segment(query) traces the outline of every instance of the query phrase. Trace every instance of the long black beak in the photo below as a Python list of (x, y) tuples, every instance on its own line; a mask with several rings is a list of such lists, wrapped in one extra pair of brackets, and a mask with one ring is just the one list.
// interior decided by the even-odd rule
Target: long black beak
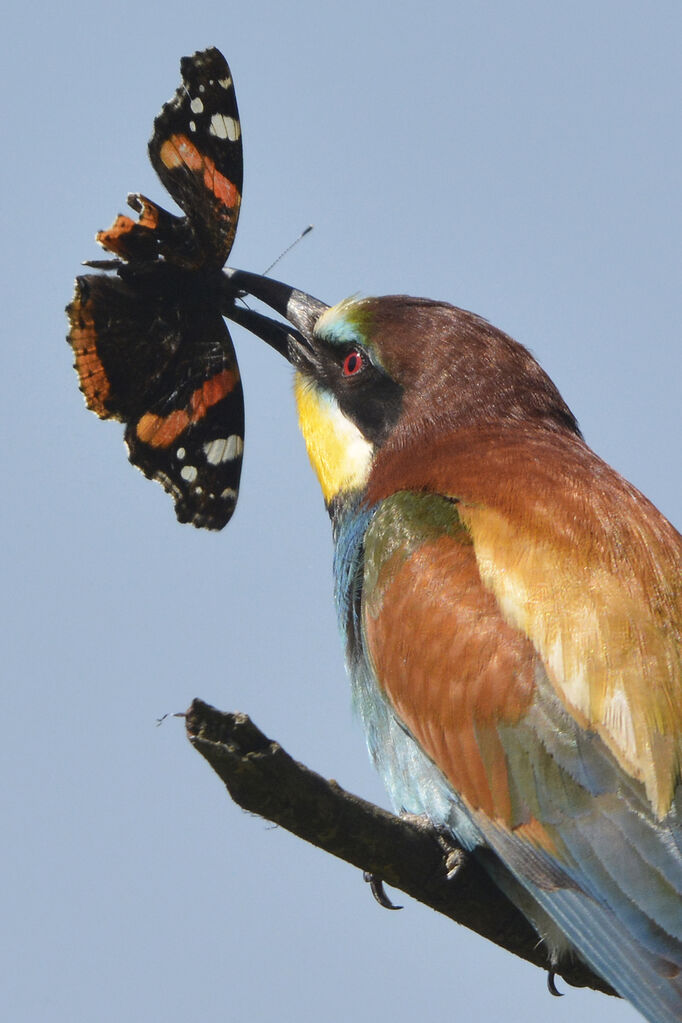
[[(317, 320), (330, 306), (307, 294), (281, 282), (249, 272), (227, 268), (223, 272), (225, 302), (221, 311), (228, 318), (244, 327), (269, 344), (296, 366), (305, 360), (305, 352), (312, 352), (310, 343)], [(245, 295), (249, 295), (264, 303), (287, 320), (291, 326), (240, 305), (235, 302)]]

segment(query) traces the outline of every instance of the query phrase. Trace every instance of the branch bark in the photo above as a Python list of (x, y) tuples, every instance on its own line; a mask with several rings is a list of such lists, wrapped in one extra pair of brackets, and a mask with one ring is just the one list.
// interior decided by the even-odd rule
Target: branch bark
[[(224, 713), (196, 699), (185, 716), (188, 739), (214, 769), (238, 805), (273, 822), (318, 847), (367, 872), (520, 957), (551, 973), (551, 965), (533, 927), (489, 879), (479, 863), (422, 819), (400, 818), (344, 790), (334, 781), (328, 781), (296, 761), (275, 742), (266, 737), (244, 713)], [(613, 995), (614, 991), (582, 962), (576, 961), (559, 966), (555, 972), (573, 987), (588, 987)]]

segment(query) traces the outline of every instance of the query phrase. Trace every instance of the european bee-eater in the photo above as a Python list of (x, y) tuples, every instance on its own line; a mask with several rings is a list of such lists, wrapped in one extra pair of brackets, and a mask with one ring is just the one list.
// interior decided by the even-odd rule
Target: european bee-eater
[(236, 308), (233, 317), (268, 341), (293, 363), (300, 426), (332, 520), (336, 603), (355, 706), (365, 726), (370, 753), (397, 811), (425, 815), (455, 836), (533, 923), (555, 963), (576, 953), (652, 1022), (680, 1023), (682, 1012), (682, 537), (655, 507), (588, 447), (558, 390), (527, 349), (477, 316), (441, 302), (398, 296), (345, 301), (331, 308), (301, 292), (257, 276), (230, 270), (233, 286), (262, 300), (287, 319), (294, 329)]

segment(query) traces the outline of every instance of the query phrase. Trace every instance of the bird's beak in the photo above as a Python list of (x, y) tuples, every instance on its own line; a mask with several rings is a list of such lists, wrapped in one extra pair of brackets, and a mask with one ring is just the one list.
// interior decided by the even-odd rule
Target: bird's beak
[[(223, 271), (225, 282), (225, 294), (228, 301), (222, 311), (225, 316), (244, 327), (268, 343), (298, 368), (304, 368), (313, 361), (314, 351), (311, 341), (315, 325), (320, 316), (329, 308), (327, 304), (297, 289), (273, 279), (244, 271), (227, 268)], [(235, 303), (235, 299), (247, 295), (262, 302), (288, 321), (288, 325)]]

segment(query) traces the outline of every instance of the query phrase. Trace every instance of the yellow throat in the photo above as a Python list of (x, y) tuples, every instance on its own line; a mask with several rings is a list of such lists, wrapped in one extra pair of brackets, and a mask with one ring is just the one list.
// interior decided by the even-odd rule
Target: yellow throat
[(320, 389), (314, 382), (297, 372), (295, 376), (294, 388), (300, 428), (304, 437), (309, 458), (318, 478), (327, 505), (339, 492), (361, 490), (367, 481), (374, 448), (351, 421), (345, 416), (333, 395)]

